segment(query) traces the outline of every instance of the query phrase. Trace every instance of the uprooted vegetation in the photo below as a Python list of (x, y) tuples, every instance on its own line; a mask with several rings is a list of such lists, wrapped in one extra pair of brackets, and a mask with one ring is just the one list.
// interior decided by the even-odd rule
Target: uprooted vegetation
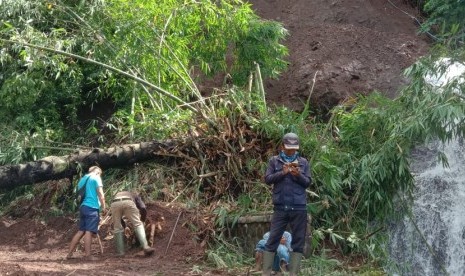
[[(171, 219), (167, 220), (162, 230), (154, 235), (154, 239), (165, 240), (162, 246), (174, 250), (170, 234), (189, 229), (183, 236), (188, 236), (190, 241), (195, 241), (196, 260), (206, 259), (215, 266), (224, 268), (233, 267), (238, 263), (250, 264), (250, 252), (242, 252), (238, 245), (225, 238), (229, 227), (241, 215), (258, 213), (271, 210), (271, 192), (262, 180), (268, 158), (276, 153), (282, 132), (291, 131), (303, 133), (311, 130), (312, 136), (302, 136), (302, 154), (308, 156), (311, 161), (317, 152), (326, 150), (318, 146), (318, 139), (322, 139), (327, 146), (336, 141), (332, 129), (323, 128), (308, 114), (308, 110), (298, 114), (283, 108), (263, 108), (261, 99), (252, 103), (242, 100), (240, 92), (229, 98), (219, 99), (215, 104), (215, 116), (211, 116), (216, 127), (209, 128), (201, 123), (193, 124), (189, 134), (168, 152), (162, 153), (173, 158), (171, 163), (164, 165), (154, 162), (137, 163), (125, 168), (106, 168), (104, 175), (105, 192), (109, 201), (115, 192), (121, 189), (135, 189), (140, 191), (151, 207), (154, 214), (158, 211), (170, 214)], [(309, 193), (311, 205), (309, 211), (315, 217), (313, 224), (316, 231), (311, 245), (315, 253), (325, 252), (327, 238), (342, 246), (330, 246), (333, 250), (343, 252), (351, 249), (344, 244), (357, 241), (356, 235), (352, 241), (343, 236), (358, 220), (345, 220), (347, 224), (338, 224), (346, 218), (340, 211), (350, 207), (354, 197), (343, 198), (339, 195), (344, 192), (353, 193), (353, 191), (344, 189), (335, 189), (320, 182), (320, 169), (335, 166), (332, 160), (322, 160), (314, 163), (314, 185)], [(60, 216), (70, 216), (76, 208), (74, 201), (73, 188), (75, 184), (66, 179), (17, 188), (4, 195), (5, 202), (12, 202), (3, 209), (5, 215), (20, 218), (50, 218)], [(111, 223), (103, 218), (108, 224), (102, 225), (103, 239), (108, 238), (106, 252), (114, 250), (111, 241)], [(327, 230), (328, 220), (339, 225), (333, 232)], [(242, 112), (242, 108), (250, 104), (253, 112)], [(340, 205), (334, 205), (332, 200), (340, 200)], [(179, 208), (173, 213), (173, 207)], [(361, 210), (350, 210), (354, 213)], [(358, 259), (360, 265), (365, 264)]]
[[(221, 116), (217, 123), (217, 131), (208, 130), (201, 124), (196, 128), (192, 128), (193, 134), (187, 137), (173, 140), (169, 152), (164, 148), (153, 156), (170, 156), (170, 162), (164, 165), (157, 162), (136, 163), (124, 168), (110, 168), (105, 170), (104, 182), (107, 199), (111, 199), (113, 192), (122, 189), (135, 189), (140, 191), (146, 200), (173, 203), (181, 203), (198, 214), (199, 219), (192, 219), (198, 222), (197, 227), (201, 241), (209, 239), (215, 228), (214, 216), (222, 212), (241, 214), (246, 211), (267, 209), (269, 202), (268, 190), (261, 180), (267, 158), (276, 152), (278, 142), (265, 137), (252, 128), (245, 117), (232, 113), (227, 116)], [(74, 177), (71, 183), (68, 178), (40, 183), (28, 186), (21, 186), (4, 194), (2, 202), (8, 203), (3, 205), (3, 213), (8, 216), (29, 218), (63, 215), (75, 208), (73, 189), (79, 177)]]
[[(261, 181), (263, 165), (268, 155), (274, 152), (274, 141), (264, 138), (252, 129), (245, 119), (238, 116), (236, 120), (232, 117), (223, 117), (218, 125), (221, 134), (209, 135), (205, 133), (178, 140), (177, 144), (168, 152), (162, 153), (170, 156), (171, 163), (165, 165), (155, 162), (137, 163), (125, 168), (110, 168), (105, 170), (103, 178), (107, 201), (111, 200), (113, 194), (120, 189), (134, 189), (140, 191), (147, 204), (150, 223), (155, 223), (153, 238), (157, 251), (155, 258), (179, 267), (179, 262), (185, 262), (189, 268), (182, 268), (178, 275), (183, 275), (196, 264), (202, 264), (206, 259), (206, 251), (212, 249), (224, 230), (225, 224), (217, 224), (220, 217), (239, 215), (254, 209), (261, 210), (270, 206), (268, 199), (269, 191)], [(34, 230), (40, 232), (58, 222), (61, 218), (70, 218), (61, 222), (63, 228), (68, 229), (57, 243), (60, 247), (66, 247), (77, 224), (73, 221), (77, 208), (73, 191), (78, 177), (71, 182), (68, 178), (19, 187), (3, 195), (2, 202), (10, 202), (2, 206), (3, 215), (13, 220), (43, 220), (45, 224), (13, 224), (18, 229), (25, 227), (32, 243), (36, 244), (31, 250), (39, 250), (43, 238), (58, 230), (49, 229), (48, 234), (37, 236)], [(104, 250), (103, 256), (111, 257), (114, 251), (111, 220), (105, 214), (102, 218), (103, 224), (99, 227)], [(147, 237), (152, 238), (151, 229), (147, 227)], [(134, 246), (128, 253), (136, 254), (137, 250)], [(99, 254), (96, 243), (93, 248)], [(138, 269), (144, 269), (144, 265), (140, 265)]]

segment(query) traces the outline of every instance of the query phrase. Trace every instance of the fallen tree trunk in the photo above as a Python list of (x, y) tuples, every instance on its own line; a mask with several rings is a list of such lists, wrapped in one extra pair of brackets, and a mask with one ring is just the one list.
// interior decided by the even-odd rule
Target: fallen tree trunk
[(126, 166), (150, 160), (163, 164), (168, 164), (184, 155), (179, 153), (174, 141), (162, 142), (153, 141), (151, 142), (144, 142), (137, 144), (131, 144), (104, 149), (95, 149), (87, 151), (78, 151), (72, 154), (65, 156), (50, 156), (36, 161), (15, 165), (6, 165), (0, 167), (0, 189), (5, 190), (10, 190), (20, 186), (33, 184), (49, 180), (53, 180), (67, 178), (71, 178), (78, 173), (79, 170), (86, 171), (91, 166), (97, 165), (103, 169)]

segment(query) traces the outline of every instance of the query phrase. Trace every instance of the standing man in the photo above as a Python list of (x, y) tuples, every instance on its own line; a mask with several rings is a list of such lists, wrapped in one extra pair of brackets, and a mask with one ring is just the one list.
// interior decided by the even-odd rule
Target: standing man
[(279, 154), (270, 158), (265, 175), (265, 182), (269, 185), (273, 185), (273, 192), (272, 199), (274, 207), (274, 211), (271, 222), (270, 235), (266, 243), (263, 258), (263, 271), (262, 275), (270, 275), (275, 254), (287, 225), (289, 224), (292, 235), (290, 262), (288, 266), (289, 271), (289, 275), (294, 276), (298, 274), (303, 253), (307, 229), (306, 190), (311, 185), (311, 177), (309, 169), (309, 163), (306, 158), (301, 157), (297, 151), (299, 148), (299, 139), (297, 135), (293, 133), (288, 133), (283, 136), (282, 143)]
[(114, 236), (118, 255), (123, 256), (125, 251), (124, 246), (124, 229), (121, 222), (123, 216), (127, 218), (134, 227), (134, 231), (139, 242), (144, 251), (145, 256), (148, 256), (154, 253), (154, 249), (148, 246), (148, 243), (146, 237), (145, 229), (142, 221), (145, 221), (147, 213), (145, 205), (141, 198), (138, 194), (125, 191), (121, 191), (116, 194), (114, 199), (112, 200), (111, 207), (112, 218), (114, 227)]
[(84, 237), (85, 259), (92, 261), (97, 260), (97, 258), (91, 255), (91, 248), (92, 236), (98, 233), (98, 228), (100, 220), (99, 212), (106, 209), (105, 199), (103, 191), (103, 184), (101, 179), (102, 171), (98, 166), (92, 166), (89, 169), (89, 173), (82, 177), (78, 183), (78, 190), (85, 185), (85, 194), (82, 202), (80, 208), (79, 230), (74, 236), (70, 244), (67, 258), (71, 258), (76, 247), (81, 238)]

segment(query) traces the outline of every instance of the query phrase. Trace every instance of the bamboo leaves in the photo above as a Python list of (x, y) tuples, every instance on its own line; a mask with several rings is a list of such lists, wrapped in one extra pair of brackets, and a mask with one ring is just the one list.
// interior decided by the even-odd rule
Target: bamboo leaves
[[(170, 0), (154, 2), (146, 1), (88, 1), (72, 4), (60, 1), (18, 1), (8, 0), (1, 3), (0, 19), (2, 23), (1, 32), (4, 47), (0, 59), (2, 63), (14, 63), (15, 56), (21, 57), (21, 65), (1, 67), (6, 71), (5, 78), (14, 78), (25, 65), (28, 79), (40, 78), (31, 71), (47, 76), (46, 83), (51, 98), (50, 105), (58, 101), (68, 107), (66, 124), (76, 124), (75, 111), (82, 105), (92, 105), (104, 99), (111, 99), (118, 109), (112, 120), (117, 129), (132, 128), (130, 139), (136, 139), (135, 125), (147, 128), (151, 123), (149, 113), (168, 112), (181, 108), (190, 110), (209, 121), (208, 114), (214, 114), (205, 101), (197, 84), (216, 74), (231, 72), (233, 83), (241, 83), (240, 75), (248, 75), (254, 62), (261, 62), (265, 77), (284, 69), (282, 59), (285, 55), (285, 47), (278, 43), (283, 39), (284, 29), (278, 24), (273, 25), (273, 31), (255, 44), (257, 50), (251, 48), (246, 51), (254, 54), (248, 59), (243, 59), (241, 44), (251, 31), (264, 24), (253, 13), (250, 6), (238, 1), (176, 1)], [(34, 82), (27, 90), (39, 91), (38, 82)], [(61, 124), (59, 119), (51, 116), (47, 120)], [(4, 86), (5, 90), (21, 86)], [(132, 114), (118, 118), (117, 114)], [(28, 97), (21, 92), (20, 98)]]

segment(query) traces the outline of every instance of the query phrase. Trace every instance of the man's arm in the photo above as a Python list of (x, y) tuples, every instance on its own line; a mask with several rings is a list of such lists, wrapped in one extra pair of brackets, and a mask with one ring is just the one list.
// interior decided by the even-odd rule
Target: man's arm
[(311, 184), (312, 181), (311, 176), (309, 162), (305, 159), (301, 159), (301, 161), (299, 161), (303, 164), (302, 169), (292, 173), (294, 180), (300, 185), (305, 188), (308, 188)]
[(286, 165), (285, 167), (284, 165), (282, 170), (276, 170), (277, 165), (277, 161), (276, 157), (273, 157), (269, 160), (267, 169), (265, 173), (265, 183), (270, 185), (278, 182), (281, 181), (288, 172)]
[(147, 216), (147, 212), (145, 204), (140, 196), (138, 194), (134, 196), (134, 200), (137, 208), (138, 209), (140, 214), (140, 218), (142, 222), (145, 222)]
[(97, 194), (100, 202), (101, 210), (105, 210), (106, 208), (105, 198), (104, 196), (103, 187), (101, 186), (100, 185), (97, 189)]

